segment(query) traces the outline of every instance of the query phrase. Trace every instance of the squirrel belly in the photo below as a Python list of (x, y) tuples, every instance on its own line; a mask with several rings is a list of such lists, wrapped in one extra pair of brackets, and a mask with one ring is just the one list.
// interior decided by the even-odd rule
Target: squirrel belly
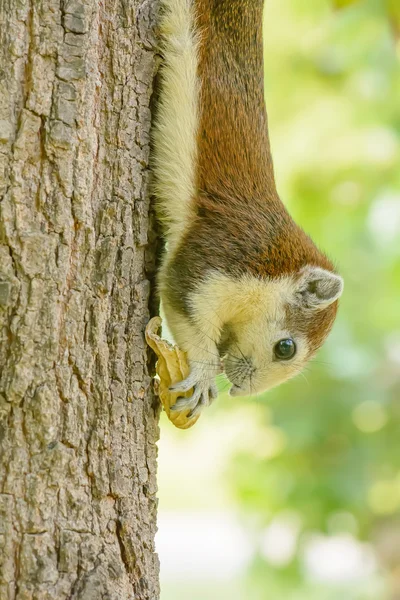
[(297, 374), (325, 340), (333, 324), (344, 283), (330, 261), (292, 219), (280, 199), (276, 190), (264, 98), (262, 20), (263, 0), (163, 0), (161, 25), (164, 61), (162, 66), (160, 98), (153, 133), (153, 173), (158, 215), (164, 226), (167, 245), (159, 275), (159, 290), (169, 328), (180, 347), (188, 353), (191, 375), (175, 387), (179, 392), (195, 387), (193, 397), (177, 400), (176, 410), (191, 408), (194, 414), (209, 404), (216, 394), (214, 377), (223, 368), (232, 385), (231, 395), (248, 395), (266, 390)]

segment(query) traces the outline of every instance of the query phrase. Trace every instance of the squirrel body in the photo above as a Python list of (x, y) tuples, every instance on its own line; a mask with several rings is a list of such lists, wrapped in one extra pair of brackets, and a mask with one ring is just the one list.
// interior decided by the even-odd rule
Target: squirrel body
[(209, 404), (216, 394), (214, 379), (222, 367), (232, 384), (231, 395), (248, 395), (266, 390), (297, 374), (325, 340), (335, 319), (338, 301), (343, 289), (343, 282), (330, 261), (292, 219), (277, 194), (270, 148), (264, 94), (263, 45), (262, 32), (263, 0), (163, 0), (162, 30), (164, 62), (161, 73), (161, 89), (154, 134), (153, 172), (158, 214), (164, 224), (167, 245), (159, 275), (159, 288), (166, 318), (175, 340), (188, 356), (191, 372), (186, 380), (173, 387), (183, 392), (195, 386), (193, 397), (178, 400), (175, 410), (191, 408), (194, 414)]

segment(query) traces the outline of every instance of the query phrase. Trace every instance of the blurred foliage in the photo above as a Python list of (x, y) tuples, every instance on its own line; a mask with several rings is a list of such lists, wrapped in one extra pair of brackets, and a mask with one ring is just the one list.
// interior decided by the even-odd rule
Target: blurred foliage
[[(399, 586), (400, 540), (388, 551), (381, 533), (397, 527), (400, 507), (400, 112), (400, 4), (399, 0), (267, 0), (265, 15), (265, 65), (266, 97), (278, 190), (297, 221), (334, 260), (345, 279), (345, 290), (337, 323), (329, 341), (305, 374), (306, 380), (299, 378), (259, 398), (247, 401), (265, 409), (264, 437), (281, 435), (275, 455), (238, 451), (228, 470), (227, 479), (246, 514), (257, 530), (285, 511), (297, 514), (302, 527), (298, 543), (308, 532), (347, 533), (375, 543), (392, 588)], [(294, 595), (302, 580), (302, 570), (296, 553), (289, 565), (274, 570), (262, 560), (254, 566), (255, 580), (270, 598), (315, 598), (310, 588), (305, 596)], [(286, 585), (280, 596), (271, 590), (271, 573)], [(342, 594), (314, 591), (318, 600), (339, 598)], [(394, 592), (380, 592), (379, 598), (397, 598)], [(372, 598), (366, 590), (353, 598)]]

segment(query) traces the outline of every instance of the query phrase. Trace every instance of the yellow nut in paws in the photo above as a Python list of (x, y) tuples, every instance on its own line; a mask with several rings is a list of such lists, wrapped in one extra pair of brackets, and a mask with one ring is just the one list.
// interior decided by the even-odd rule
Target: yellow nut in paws
[(158, 334), (162, 321), (161, 317), (154, 317), (149, 322), (144, 333), (148, 344), (154, 351), (158, 358), (156, 366), (156, 371), (160, 379), (158, 393), (160, 399), (169, 420), (178, 428), (185, 429), (192, 427), (197, 421), (200, 415), (189, 418), (190, 408), (179, 412), (171, 411), (171, 408), (175, 403), (178, 397), (190, 397), (193, 393), (193, 388), (185, 393), (179, 392), (170, 392), (169, 387), (188, 377), (190, 370), (187, 362), (186, 355), (178, 346), (171, 344), (166, 340), (163, 340)]

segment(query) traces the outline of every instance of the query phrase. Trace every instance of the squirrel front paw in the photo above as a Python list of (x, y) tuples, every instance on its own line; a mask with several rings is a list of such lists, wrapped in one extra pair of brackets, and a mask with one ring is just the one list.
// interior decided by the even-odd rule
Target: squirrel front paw
[(173, 385), (169, 389), (174, 392), (186, 392), (192, 388), (194, 388), (193, 394), (189, 397), (183, 397), (178, 399), (175, 405), (171, 406), (171, 410), (178, 412), (192, 410), (188, 416), (193, 417), (200, 413), (203, 409), (211, 404), (213, 400), (217, 397), (218, 393), (214, 378), (209, 372), (206, 373), (201, 369), (192, 368), (189, 376), (184, 380)]

